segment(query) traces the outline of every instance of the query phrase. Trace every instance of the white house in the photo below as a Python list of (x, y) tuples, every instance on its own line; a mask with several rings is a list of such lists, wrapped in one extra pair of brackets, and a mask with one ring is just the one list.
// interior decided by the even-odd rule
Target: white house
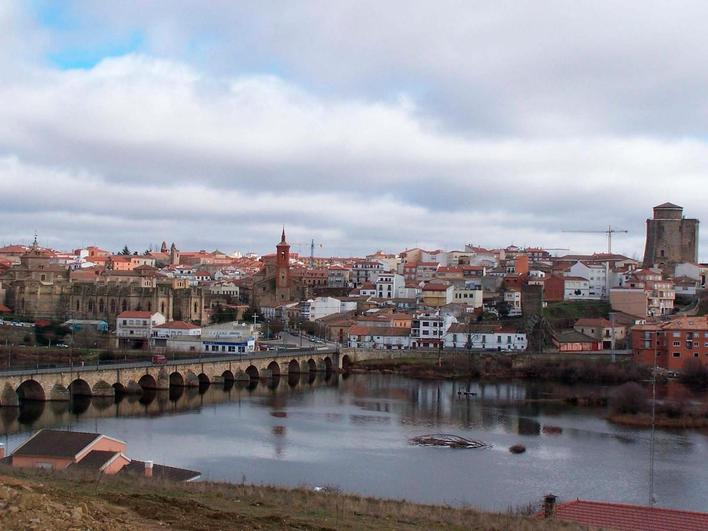
[(155, 339), (164, 339), (175, 336), (201, 336), (201, 327), (184, 321), (170, 321), (153, 327), (152, 332), (152, 337)]
[(581, 277), (566, 276), (564, 279), (564, 300), (586, 300), (590, 299), (589, 292), (590, 294), (590, 287), (589, 280)]
[(301, 315), (303, 319), (312, 321), (334, 314), (356, 310), (358, 302), (349, 300), (343, 301), (339, 299), (331, 297), (318, 297), (314, 299), (310, 299), (301, 303)]
[(444, 334), (444, 344), (445, 348), (512, 352), (524, 351), (528, 348), (527, 334), (515, 330), (505, 329), (498, 325), (473, 325), (462, 323), (453, 323)]
[(469, 286), (469, 282), (464, 285), (466, 286), (453, 286), (453, 302), (455, 303), (466, 304), (475, 308), (483, 307), (483, 290), (480, 288), (474, 288)]
[(581, 261), (577, 261), (570, 269), (567, 275), (569, 277), (577, 277), (586, 279), (588, 282), (588, 290), (587, 299), (597, 300), (608, 298), (608, 286), (606, 265), (601, 263), (595, 264), (587, 264)]
[(385, 273), (379, 273), (375, 281), (376, 293), (375, 297), (382, 298), (386, 298), (390, 299), (400, 297), (400, 293), (401, 289), (405, 288), (405, 283), (404, 276), (400, 274), (392, 272)]
[(504, 290), (504, 302), (508, 305), (509, 309), (508, 316), (513, 317), (522, 315), (522, 296), (521, 291), (517, 288), (512, 287)]
[(366, 348), (396, 350), (409, 348), (411, 343), (410, 330), (404, 327), (388, 327), (355, 325), (349, 328), (349, 346), (353, 348)]
[(147, 343), (152, 336), (154, 328), (166, 322), (165, 316), (158, 312), (138, 311), (126, 311), (119, 314), (116, 319), (116, 335), (119, 342), (124, 341), (129, 341)]
[(411, 338), (411, 347), (439, 347), (443, 340), (443, 337), (446, 331), (456, 320), (452, 315), (442, 315), (438, 312), (424, 312), (415, 315), (412, 321), (410, 334)]
[(240, 289), (238, 285), (233, 282), (227, 281), (223, 281), (213, 284), (209, 289), (210, 292), (215, 295), (230, 296), (238, 298), (239, 297)]

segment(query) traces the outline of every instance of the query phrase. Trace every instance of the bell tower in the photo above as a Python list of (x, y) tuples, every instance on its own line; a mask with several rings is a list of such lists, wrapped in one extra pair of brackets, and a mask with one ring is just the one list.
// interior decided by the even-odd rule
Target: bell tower
[(291, 295), (290, 260), (289, 250), (290, 246), (287, 242), (284, 227), (283, 228), (280, 242), (276, 246), (276, 276), (275, 280), (276, 286), (275, 294), (277, 303), (282, 303), (290, 301)]

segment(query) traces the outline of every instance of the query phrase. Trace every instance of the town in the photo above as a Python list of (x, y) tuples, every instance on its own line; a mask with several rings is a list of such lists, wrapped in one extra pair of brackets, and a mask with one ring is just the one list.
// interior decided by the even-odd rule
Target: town
[(357, 349), (467, 351), (507, 353), (613, 353), (678, 373), (688, 363), (708, 364), (708, 324), (703, 293), (708, 265), (698, 263), (698, 220), (684, 217), (681, 206), (665, 203), (654, 207), (647, 226), (645, 253), (642, 262), (611, 251), (613, 228), (602, 231), (608, 239), (608, 250), (587, 255), (563, 254), (561, 249), (509, 246), (490, 250), (467, 242), (458, 250), (409, 248), (397, 253), (378, 251), (363, 257), (325, 257), (315, 255), (315, 242), (311, 243), (309, 256), (292, 252), (284, 227), (271, 255), (180, 250), (176, 244), (163, 242), (159, 250), (111, 252), (92, 245), (66, 252), (42, 247), (37, 238), (30, 245), (16, 244), (0, 248), (0, 338), (5, 345), (46, 346), (163, 353), (186, 352), (214, 355), (327, 344)]

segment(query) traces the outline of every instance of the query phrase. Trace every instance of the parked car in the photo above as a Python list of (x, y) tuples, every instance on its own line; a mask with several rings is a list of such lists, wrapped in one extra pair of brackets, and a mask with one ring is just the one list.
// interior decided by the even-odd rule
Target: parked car
[(152, 364), (158, 365), (159, 364), (163, 364), (167, 363), (167, 357), (161, 354), (154, 354), (152, 357)]

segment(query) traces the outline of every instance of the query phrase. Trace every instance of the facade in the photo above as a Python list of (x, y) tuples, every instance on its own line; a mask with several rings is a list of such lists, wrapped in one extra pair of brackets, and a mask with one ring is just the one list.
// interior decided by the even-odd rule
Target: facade
[(374, 282), (380, 273), (384, 272), (384, 267), (381, 262), (374, 260), (357, 260), (352, 265), (350, 277), (352, 284), (357, 288), (365, 284)]
[(517, 317), (522, 315), (522, 293), (520, 289), (516, 288), (510, 288), (504, 291), (503, 300), (508, 306), (509, 310), (508, 317)]
[(643, 288), (614, 288), (610, 290), (610, 302), (612, 310), (622, 312), (634, 316), (643, 318), (648, 316), (648, 300), (645, 292)]
[(698, 219), (688, 219), (683, 217), (683, 207), (670, 203), (664, 203), (653, 208), (653, 219), (646, 219), (646, 243), (643, 264), (645, 268), (657, 267), (667, 274), (672, 274), (676, 264), (687, 262), (695, 263), (698, 261), (699, 223)]
[(411, 344), (410, 329), (399, 327), (363, 326), (358, 324), (350, 327), (348, 331), (349, 346), (355, 348), (367, 348), (393, 350), (399, 350), (409, 348)]
[(574, 330), (580, 333), (595, 339), (601, 341), (601, 348), (608, 349), (612, 348), (614, 339), (614, 345), (624, 344), (626, 333), (626, 327), (619, 325), (613, 325), (609, 320), (601, 318), (581, 318), (574, 325)]
[(528, 346), (527, 335), (523, 332), (510, 329), (505, 329), (499, 324), (484, 325), (459, 323), (453, 323), (444, 334), (444, 348), (505, 352), (516, 352), (525, 351)]
[(146, 347), (153, 336), (153, 331), (157, 326), (166, 323), (165, 317), (160, 312), (136, 311), (126, 311), (119, 314), (116, 319), (116, 335), (119, 345), (124, 345), (136, 348)]
[(375, 283), (376, 289), (376, 297), (390, 299), (395, 298), (400, 296), (400, 290), (405, 287), (404, 276), (393, 272), (388, 272), (386, 273), (379, 273)]
[(358, 302), (349, 300), (343, 301), (337, 298), (329, 297), (319, 297), (301, 302), (301, 317), (306, 320), (314, 321), (330, 315), (356, 310)]
[(452, 303), (454, 300), (454, 286), (450, 284), (435, 282), (427, 282), (422, 288), (422, 300), (425, 305), (433, 307), (440, 307)]
[(441, 315), (439, 312), (424, 312), (415, 315), (411, 321), (411, 328), (410, 332), (412, 348), (441, 348), (443, 345), (445, 332), (455, 321), (454, 317)]
[(688, 360), (698, 360), (703, 366), (708, 366), (708, 315), (699, 317), (678, 317), (665, 322), (640, 324), (634, 326), (631, 330), (631, 341), (634, 359), (638, 362), (647, 365), (653, 365), (656, 359), (657, 366), (674, 371), (681, 371)]
[(582, 277), (566, 276), (564, 279), (564, 300), (568, 301), (579, 300), (590, 300), (590, 284), (588, 280)]
[(588, 291), (587, 298), (594, 300), (606, 299), (608, 296), (608, 264), (586, 264), (581, 261), (580, 260), (569, 269), (569, 276), (583, 278), (588, 281)]

